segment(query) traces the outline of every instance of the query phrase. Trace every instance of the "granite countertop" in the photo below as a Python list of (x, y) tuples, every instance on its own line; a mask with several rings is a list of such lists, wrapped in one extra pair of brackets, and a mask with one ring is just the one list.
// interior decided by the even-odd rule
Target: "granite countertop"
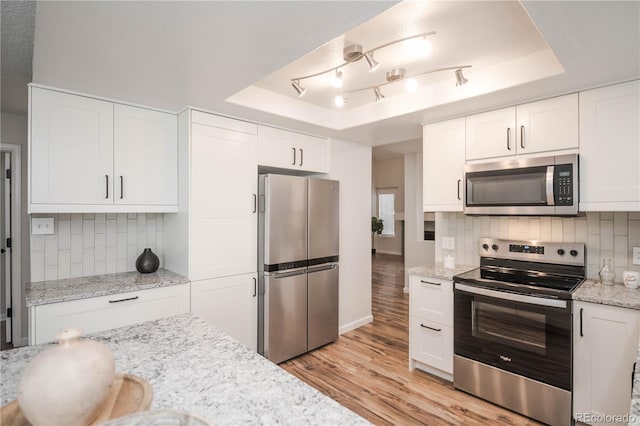
[(598, 281), (590, 280), (585, 280), (572, 294), (573, 300), (589, 302), (615, 306), (633, 309), (640, 309), (640, 289), (629, 289), (618, 283), (611, 286), (602, 285)]
[(129, 272), (47, 281), (29, 283), (25, 284), (25, 299), (27, 307), (88, 298), (148, 289), (180, 284), (189, 283), (188, 278), (164, 269), (160, 269), (154, 273), (142, 274), (135, 271)]
[(424, 265), (408, 269), (409, 274), (414, 274), (440, 279), (451, 280), (454, 276), (468, 271), (477, 268), (477, 267), (465, 265), (456, 265), (454, 269), (445, 269), (442, 263), (437, 263), (434, 265)]
[[(369, 423), (332, 399), (326, 396), (204, 321), (190, 314), (186, 314), (88, 335), (92, 339), (105, 343), (113, 350), (117, 372), (135, 374), (149, 381), (153, 388), (153, 400), (151, 409), (172, 409), (186, 411), (200, 416), (217, 425), (262, 424), (287, 424), (294, 425), (317, 424), (352, 425)], [(17, 397), (17, 386), (21, 372), (30, 359), (53, 344), (44, 344), (0, 352), (1, 365), (0, 402), (3, 405)]]
[(635, 370), (633, 382), (632, 387), (633, 385), (630, 413), (629, 425), (640, 426), (640, 346), (638, 349), (638, 353), (635, 365)]

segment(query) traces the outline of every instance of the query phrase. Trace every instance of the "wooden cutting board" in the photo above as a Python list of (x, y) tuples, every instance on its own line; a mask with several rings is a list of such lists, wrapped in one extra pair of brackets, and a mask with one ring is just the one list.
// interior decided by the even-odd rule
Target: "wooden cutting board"
[[(145, 380), (135, 375), (116, 373), (110, 394), (103, 404), (97, 417), (91, 425), (97, 425), (108, 420), (115, 419), (130, 414), (147, 410), (151, 405), (153, 394), (151, 385)], [(0, 408), (0, 424), (3, 426), (29, 426), (31, 425), (21, 411), (17, 400), (13, 400)]]

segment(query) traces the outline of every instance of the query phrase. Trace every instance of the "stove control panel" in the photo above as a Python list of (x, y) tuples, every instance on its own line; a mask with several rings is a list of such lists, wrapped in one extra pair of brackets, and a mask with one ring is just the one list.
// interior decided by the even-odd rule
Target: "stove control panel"
[(585, 265), (585, 243), (562, 243), (531, 241), (524, 241), (504, 240), (489, 238), (481, 238), (479, 242), (479, 253), (481, 257), (532, 261), (583, 266)]
[(509, 252), (520, 253), (525, 253), (544, 254), (544, 246), (535, 245), (521, 244), (509, 244)]

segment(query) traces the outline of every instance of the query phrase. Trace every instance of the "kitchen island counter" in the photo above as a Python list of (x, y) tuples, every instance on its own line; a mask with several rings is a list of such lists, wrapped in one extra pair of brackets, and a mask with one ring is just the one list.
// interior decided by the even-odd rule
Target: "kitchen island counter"
[[(149, 381), (153, 388), (153, 400), (151, 409), (172, 409), (186, 411), (200, 416), (217, 425), (240, 424), (368, 424), (365, 420), (238, 342), (201, 319), (190, 314), (185, 314), (92, 334), (87, 337), (108, 345), (114, 353), (116, 372), (135, 374)], [(52, 346), (45, 344), (5, 351), (0, 354), (1, 366), (0, 400), (3, 405), (17, 396), (17, 387), (20, 375), (25, 366), (35, 355)]]

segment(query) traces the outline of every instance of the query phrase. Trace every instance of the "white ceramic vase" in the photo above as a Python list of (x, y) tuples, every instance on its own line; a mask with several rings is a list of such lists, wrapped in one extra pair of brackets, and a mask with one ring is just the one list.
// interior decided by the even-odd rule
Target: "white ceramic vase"
[(113, 354), (106, 345), (94, 341), (78, 339), (82, 333), (79, 329), (64, 329), (56, 334), (58, 345), (44, 351), (33, 358), (22, 373), (18, 389), (18, 403), (25, 417), (34, 425), (54, 425), (85, 426), (90, 424), (98, 414), (101, 406), (108, 396), (114, 379), (115, 371)]

